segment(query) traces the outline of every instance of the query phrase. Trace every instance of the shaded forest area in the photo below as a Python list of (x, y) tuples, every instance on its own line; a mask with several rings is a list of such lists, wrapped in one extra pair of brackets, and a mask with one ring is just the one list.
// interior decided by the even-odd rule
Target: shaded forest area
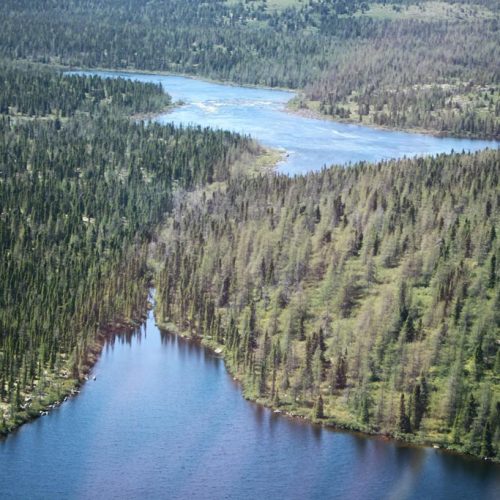
[(130, 120), (127, 113), (147, 111), (171, 103), (160, 87), (122, 80), (104, 80), (98, 77), (64, 76), (43, 69), (2, 63), (0, 98), (2, 114), (0, 118), (0, 284), (0, 434), (35, 415), (70, 391), (85, 373), (91, 353), (100, 334), (140, 320), (145, 310), (147, 288), (151, 275), (147, 267), (147, 247), (154, 229), (170, 209), (173, 190), (227, 180), (230, 164), (244, 152), (251, 153), (257, 148), (249, 139), (225, 132), (198, 128), (176, 128), (172, 125), (147, 124)]
[(498, 2), (492, 0), (456, 1), (432, 1), (356, 2), (317, 0), (217, 1), (185, 0), (149, 1), (133, 0), (42, 0), (35, 3), (27, 0), (5, 0), (0, 6), (3, 23), (0, 35), (0, 56), (83, 67), (172, 71), (243, 83), (306, 89), (296, 105), (340, 119), (384, 126), (431, 131), (436, 133), (488, 138), (500, 138), (500, 63), (498, 53), (500, 39)]
[(435, 443), (490, 458), (500, 453), (500, 233), (500, 151), (486, 151), (476, 154), (450, 155), (358, 165), (347, 169), (335, 167), (292, 179), (281, 175), (233, 179), (221, 190), (193, 194), (178, 200), (154, 250), (163, 268), (157, 279), (158, 299), (157, 316), (166, 328), (204, 339), (215, 348), (221, 348), (232, 372), (241, 379), (247, 396), (284, 411), (347, 428), (394, 435), (419, 442)]

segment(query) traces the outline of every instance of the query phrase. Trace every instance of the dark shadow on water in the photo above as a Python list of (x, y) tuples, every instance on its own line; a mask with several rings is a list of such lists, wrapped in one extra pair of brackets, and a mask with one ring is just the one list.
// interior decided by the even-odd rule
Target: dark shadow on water
[(396, 462), (400, 467), (404, 469), (409, 467), (412, 473), (416, 473), (420, 471), (426, 456), (426, 452), (424, 449), (416, 447), (413, 448), (395, 445), (395, 458)]
[[(492, 480), (496, 479), (500, 486), (500, 465), (489, 462), (480, 461), (472, 457), (449, 453), (437, 450), (435, 453), (438, 455), (441, 463), (441, 467), (448, 473), (456, 475), (460, 475), (465, 474), (474, 476), (481, 481)], [(499, 492), (499, 499), (500, 497), (500, 490)]]
[(367, 451), (368, 440), (365, 438), (359, 435), (351, 435), (351, 440), (354, 446), (354, 448), (357, 453), (358, 457), (363, 458), (366, 456), (368, 449)]
[(254, 419), (259, 429), (262, 429), (264, 424), (266, 415), (268, 411), (263, 406), (259, 405), (253, 405), (254, 407)]
[(312, 434), (315, 439), (317, 443), (321, 442), (323, 434), (323, 427), (319, 425), (312, 425)]
[(174, 348), (180, 358), (186, 360), (195, 358), (198, 363), (206, 366), (219, 368), (222, 360), (217, 356), (208, 348), (202, 345), (199, 339), (192, 338), (185, 338), (167, 330), (159, 329), (161, 342), (166, 348)]
[(115, 332), (108, 333), (105, 340), (104, 349), (105, 352), (113, 352), (115, 345), (127, 345), (131, 347), (133, 342), (134, 341), (140, 344), (144, 336), (146, 339), (146, 334), (145, 323), (134, 329), (128, 329), (118, 330)]
[(161, 344), (167, 346), (167, 347), (174, 346), (177, 342), (178, 336), (175, 334), (159, 328)]

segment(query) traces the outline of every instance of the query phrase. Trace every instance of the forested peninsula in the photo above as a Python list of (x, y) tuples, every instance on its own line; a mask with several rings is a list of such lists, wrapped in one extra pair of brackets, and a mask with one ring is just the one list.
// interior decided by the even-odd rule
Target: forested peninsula
[(467, 155), (452, 155), (360, 165), (349, 168), (334, 167), (296, 178), (277, 175), (239, 178), (218, 191), (202, 192), (176, 204), (154, 250), (163, 268), (157, 279), (158, 300), (157, 317), (165, 328), (196, 338), (203, 337), (209, 345), (223, 352), (230, 370), (242, 381), (246, 396), (285, 412), (345, 428), (388, 434), (417, 442), (431, 443), (487, 457), (497, 456), (500, 430), (499, 374), (500, 282), (499, 258), (500, 202), (499, 193), (500, 157), (498, 150)]
[(70, 392), (85, 376), (107, 332), (138, 326), (145, 312), (147, 291), (152, 276), (147, 266), (147, 247), (156, 226), (170, 209), (174, 190), (227, 180), (233, 162), (244, 154), (254, 155), (260, 148), (247, 138), (225, 132), (132, 121), (128, 114), (162, 109), (172, 101), (158, 86), (117, 79), (63, 75), (37, 66), (2, 63), (0, 77), (0, 293), (0, 433), (9, 431), (24, 421), (38, 415)]
[(164, 328), (202, 341), (223, 354), (229, 369), (242, 383), (247, 397), (284, 412), (329, 425), (394, 436), (408, 441), (437, 445), (497, 461), (500, 456), (500, 156), (497, 150), (328, 168), (293, 178), (262, 171), (258, 164), (265, 151), (249, 137), (223, 131), (143, 122), (136, 117), (169, 109), (173, 101), (160, 85), (61, 73), (63, 67), (173, 72), (246, 84), (297, 89), (292, 109), (362, 124), (477, 138), (500, 138), (499, 8), (495, 0), (348, 2), (344, 0), (157, 1), (127, 0), (4, 0), (0, 5), (0, 306), (0, 435), (56, 405), (82, 383), (108, 335), (139, 326), (146, 311), (148, 288), (157, 290), (157, 320)]

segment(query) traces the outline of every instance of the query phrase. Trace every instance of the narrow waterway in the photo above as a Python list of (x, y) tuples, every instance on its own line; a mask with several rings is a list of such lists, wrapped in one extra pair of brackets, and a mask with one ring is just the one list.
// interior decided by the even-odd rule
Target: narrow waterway
[(280, 172), (292, 175), (318, 169), (333, 164), (346, 164), (362, 161), (375, 162), (383, 159), (458, 151), (474, 151), (488, 147), (498, 147), (499, 142), (443, 137), (386, 130), (304, 117), (284, 111), (286, 102), (294, 96), (292, 92), (258, 88), (251, 88), (214, 83), (185, 77), (113, 72), (90, 72), (105, 77), (124, 77), (146, 82), (161, 83), (175, 101), (182, 100), (185, 104), (155, 119), (161, 123), (170, 122), (181, 125), (191, 124), (219, 128), (248, 134), (268, 146), (286, 151), (287, 159), (277, 168)]
[[(279, 415), (244, 400), (239, 387), (226, 372), (223, 361), (202, 347), (159, 331), (150, 312), (145, 328), (133, 335), (119, 336), (106, 345), (93, 372), (97, 378), (86, 383), (80, 394), (44, 417), (24, 426), (0, 443), (0, 498), (83, 498), (158, 498), (225, 499), (287, 498), (410, 499), (500, 499), (500, 468), (490, 463), (429, 448), (417, 448), (382, 439), (324, 429)], [(383, 131), (296, 116), (283, 112), (286, 101), (293, 95), (289, 92), (228, 86), (172, 76), (127, 75), (145, 81), (160, 81), (176, 100), (181, 98), (186, 104), (157, 120), (186, 124), (210, 125), (248, 133), (271, 147), (282, 147), (289, 155), (280, 170), (292, 174), (319, 168), (324, 164), (339, 163), (460, 150), (474, 150), (499, 144)]]

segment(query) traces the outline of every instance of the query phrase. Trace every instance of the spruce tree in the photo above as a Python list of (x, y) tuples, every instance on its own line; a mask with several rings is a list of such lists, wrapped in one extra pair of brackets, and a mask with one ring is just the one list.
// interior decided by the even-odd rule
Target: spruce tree
[(324, 418), (324, 403), (321, 395), (320, 393), (316, 400), (315, 404), (313, 408), (313, 417), (316, 419), (320, 419)]
[(404, 394), (401, 394), (400, 403), (398, 422), (398, 430), (402, 433), (410, 433), (412, 429), (411, 428), (411, 423), (406, 411)]
[(492, 443), (492, 435), (489, 422), (487, 422), (485, 426), (484, 431), (482, 437), (480, 455), (487, 458), (491, 458), (495, 455)]

